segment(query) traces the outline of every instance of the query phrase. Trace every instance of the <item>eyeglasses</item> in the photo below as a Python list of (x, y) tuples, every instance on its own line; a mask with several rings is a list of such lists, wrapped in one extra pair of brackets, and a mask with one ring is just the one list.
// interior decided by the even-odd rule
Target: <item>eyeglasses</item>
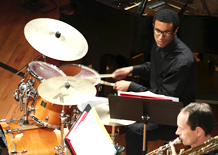
[(171, 35), (173, 35), (171, 34), (175, 31), (161, 31), (158, 29), (154, 29), (154, 34), (158, 36), (161, 34), (165, 37), (169, 37)]

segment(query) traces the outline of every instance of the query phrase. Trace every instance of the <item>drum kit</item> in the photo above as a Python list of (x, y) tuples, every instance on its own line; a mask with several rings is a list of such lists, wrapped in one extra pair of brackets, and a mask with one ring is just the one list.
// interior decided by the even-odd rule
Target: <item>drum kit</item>
[[(100, 75), (92, 69), (83, 65), (73, 64), (63, 65), (58, 68), (54, 65), (41, 61), (33, 60), (26, 66), (27, 70), (23, 78), (14, 93), (14, 97), (20, 105), (20, 111), (23, 112), (23, 116), (18, 122), (14, 122), (14, 119), (10, 120), (0, 119), (0, 126), (4, 134), (6, 141), (9, 154), (15, 154), (22, 153), (34, 155), (35, 154), (70, 154), (64, 143), (64, 136), (69, 132), (69, 126), (73, 124), (78, 116), (78, 111), (82, 112), (84, 108), (87, 104), (97, 107), (97, 112), (100, 116), (104, 125), (118, 126), (128, 125), (134, 122), (132, 121), (125, 121), (123, 122), (115, 119), (111, 119), (109, 115), (109, 110), (107, 98), (95, 97), (97, 92), (96, 87), (99, 84), (103, 84), (113, 86), (113, 83), (109, 83), (101, 80), (101, 77), (106, 77), (112, 75)], [(25, 26), (24, 33), (26, 38), (30, 45), (45, 56), (58, 60), (65, 61), (72, 61), (80, 59), (85, 56), (88, 50), (88, 45), (86, 40), (81, 33), (71, 26), (58, 20), (47, 18), (40, 18), (29, 21)]]

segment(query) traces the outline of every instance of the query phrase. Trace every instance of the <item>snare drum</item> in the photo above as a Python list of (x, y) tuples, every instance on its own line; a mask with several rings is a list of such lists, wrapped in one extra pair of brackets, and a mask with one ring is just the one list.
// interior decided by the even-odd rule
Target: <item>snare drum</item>
[(39, 61), (33, 61), (28, 64), (27, 71), (24, 76), (25, 80), (24, 82), (25, 82), (31, 77), (35, 82), (33, 86), (35, 87), (33, 88), (39, 88), (37, 87), (41, 84), (40, 83), (47, 79), (54, 77), (61, 76), (66, 76), (66, 74), (57, 67), (51, 64), (45, 62)]
[[(24, 151), (23, 154), (27, 155), (57, 155), (58, 153), (56, 149), (54, 148), (61, 145), (61, 131), (59, 130), (54, 130), (46, 128), (38, 128), (25, 130), (17, 132), (6, 132), (9, 130), (13, 130), (21, 127), (16, 123), (10, 123), (0, 122), (0, 124), (4, 133), (4, 137), (6, 140), (9, 154), (13, 152), (14, 151), (20, 152)], [(66, 127), (64, 130), (64, 134), (66, 137), (66, 135), (69, 131)], [(69, 149), (65, 149), (67, 152), (66, 154), (70, 155)], [(13, 153), (16, 154), (21, 154), (23, 153)]]
[(94, 70), (90, 68), (80, 64), (66, 64), (59, 67), (67, 76), (72, 76), (83, 79), (85, 76), (89, 76), (94, 77), (95, 81), (94, 83), (93, 81), (86, 79), (89, 81), (95, 86), (97, 86), (99, 82), (97, 81), (100, 81), (100, 77), (98, 73)]
[[(14, 93), (14, 98), (18, 101), (16, 102), (20, 103), (20, 99), (29, 97), (32, 97), (27, 99), (29, 100), (27, 101), (31, 101), (35, 99), (37, 95), (37, 89), (38, 87), (43, 81), (52, 77), (61, 76), (66, 76), (63, 71), (62, 71), (54, 65), (39, 61), (33, 61), (28, 64), (27, 71), (24, 76), (24, 77), (21, 82), (18, 86)], [(25, 97), (22, 97), (23, 96)]]

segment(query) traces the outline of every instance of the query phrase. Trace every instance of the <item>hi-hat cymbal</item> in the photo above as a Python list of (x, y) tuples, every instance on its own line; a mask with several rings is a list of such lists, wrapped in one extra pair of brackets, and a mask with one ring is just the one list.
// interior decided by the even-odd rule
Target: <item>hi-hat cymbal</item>
[(94, 107), (100, 118), (102, 122), (102, 124), (106, 125), (115, 126), (124, 126), (129, 125), (134, 123), (136, 121), (134, 121), (119, 119), (110, 118), (109, 106), (108, 103), (104, 103), (106, 104), (101, 104)]
[(57, 60), (70, 61), (77, 60), (85, 56), (88, 50), (88, 45), (86, 40), (82, 34), (77, 30), (73, 27), (68, 24), (61, 21), (55, 19), (45, 18), (38, 18), (30, 21), (25, 25), (24, 32), (25, 36), (27, 40), (33, 48), (37, 49), (36, 50), (44, 55)]
[(96, 88), (89, 81), (82, 79), (74, 77), (68, 76), (59, 76), (57, 77), (53, 77), (46, 80), (39, 85), (38, 90), (39, 95), (44, 99), (52, 103), (60, 105), (75, 105), (87, 102), (89, 99), (93, 98), (96, 94)]

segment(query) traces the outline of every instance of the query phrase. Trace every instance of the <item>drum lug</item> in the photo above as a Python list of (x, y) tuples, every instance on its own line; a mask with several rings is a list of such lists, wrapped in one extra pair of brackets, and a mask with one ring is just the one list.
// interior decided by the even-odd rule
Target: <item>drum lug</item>
[(8, 120), (4, 119), (0, 119), (0, 122), (6, 122), (15, 123), (16, 121), (16, 119), (12, 119)]
[[(28, 71), (26, 71), (24, 75), (24, 77), (30, 72)], [(28, 67), (27, 70), (29, 70)]]
[(9, 155), (12, 154), (25, 153), (27, 153), (27, 150), (23, 150), (21, 151), (9, 151)]
[(36, 81), (37, 80), (32, 80), (31, 76), (27, 81), (26, 83), (30, 86), (33, 87), (33, 86)]
[(46, 123), (48, 121), (49, 117), (50, 116), (46, 116), (45, 121)]
[(37, 96), (37, 92), (36, 88), (34, 89), (32, 89), (29, 93), (29, 97), (33, 98), (33, 100), (35, 100)]
[(59, 154), (64, 154), (65, 152), (65, 148), (67, 147), (63, 146), (57, 146), (55, 147), (54, 147), (57, 151)]
[(33, 112), (31, 111), (35, 111), (35, 108), (28, 107), (28, 111)]
[(16, 133), (23, 131), (21, 129), (13, 130), (9, 129), (11, 130), (5, 130), (4, 132), (5, 134), (14, 132), (18, 132)]
[(17, 102), (19, 103), (19, 90), (17, 88), (14, 93), (14, 97)]

